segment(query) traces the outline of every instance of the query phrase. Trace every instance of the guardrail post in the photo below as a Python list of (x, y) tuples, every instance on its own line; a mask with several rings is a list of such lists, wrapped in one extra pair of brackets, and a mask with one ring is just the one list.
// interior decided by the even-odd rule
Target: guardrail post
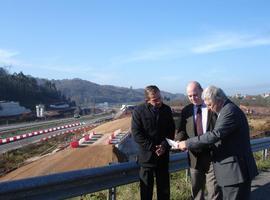
[(264, 149), (263, 151), (262, 149), (262, 160), (266, 160), (267, 158), (268, 153), (268, 149)]
[(116, 187), (112, 188), (111, 189), (110, 187), (109, 192), (108, 200), (116, 200)]
[[(112, 187), (114, 188), (109, 188), (108, 200), (116, 200), (116, 187)], [(118, 163), (112, 162), (110, 162), (109, 165), (114, 165)]]
[(186, 178), (185, 181), (188, 182), (190, 174), (190, 172), (189, 168), (185, 170), (186, 174)]

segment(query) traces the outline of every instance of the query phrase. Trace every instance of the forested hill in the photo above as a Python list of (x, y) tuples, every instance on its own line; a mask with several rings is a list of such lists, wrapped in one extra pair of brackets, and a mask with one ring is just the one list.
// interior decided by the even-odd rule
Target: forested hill
[[(95, 103), (104, 103), (102, 102), (115, 103), (140, 102), (144, 100), (144, 89), (136, 89), (106, 85), (100, 85), (89, 81), (78, 79), (51, 80), (36, 78), (28, 75), (24, 75), (23, 72), (10, 74), (6, 69), (0, 67), (0, 101), (18, 101), (23, 106), (34, 109), (36, 104), (40, 104), (41, 103), (46, 105), (54, 103), (65, 102), (74, 102), (71, 104), (82, 105), (89, 105)], [(183, 99), (185, 95), (181, 94), (174, 94), (162, 91), (162, 95), (166, 100)]]
[(22, 72), (18, 73), (11, 74), (4, 68), (0, 67), (0, 101), (17, 101), (23, 106), (27, 108), (34, 109), (36, 104), (42, 103), (45, 104), (49, 104), (53, 103), (66, 101), (65, 97), (61, 93), (61, 92), (57, 90), (54, 83), (48, 80), (43, 80), (42, 83), (38, 83), (36, 79), (30, 76), (24, 75)]
[[(58, 89), (67, 97), (76, 102), (77, 105), (89, 104), (94, 102), (99, 103), (107, 102), (112, 103), (135, 102), (139, 102), (144, 100), (144, 89), (135, 89), (122, 87), (118, 87), (109, 85), (100, 85), (89, 81), (78, 79), (65, 79), (63, 80), (53, 80), (53, 83), (55, 83), (57, 89)], [(162, 95), (166, 98), (164, 99), (170, 99), (170, 100), (178, 98), (181, 99), (185, 96), (181, 94), (174, 94), (162, 91)]]

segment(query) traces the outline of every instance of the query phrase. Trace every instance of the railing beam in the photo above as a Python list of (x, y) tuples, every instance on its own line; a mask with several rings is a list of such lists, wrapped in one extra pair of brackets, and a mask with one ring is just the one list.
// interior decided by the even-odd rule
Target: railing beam
[[(136, 162), (127, 162), (118, 164), (96, 168), (73, 171), (43, 176), (0, 183), (0, 199), (11, 200), (20, 199), (29, 199), (27, 200), (36, 199), (42, 200), (57, 199), (62, 199), (79, 196), (111, 188), (115, 188), (119, 186), (139, 181), (139, 175), (138, 177), (139, 167)], [(174, 172), (188, 168), (187, 155), (186, 153), (177, 153), (171, 155), (169, 168), (170, 172)], [(270, 148), (270, 138), (263, 138), (251, 140), (252, 150), (254, 152), (264, 150)], [(264, 159), (267, 155), (267, 151), (264, 151)], [(115, 194), (114, 190), (114, 198), (116, 198)]]

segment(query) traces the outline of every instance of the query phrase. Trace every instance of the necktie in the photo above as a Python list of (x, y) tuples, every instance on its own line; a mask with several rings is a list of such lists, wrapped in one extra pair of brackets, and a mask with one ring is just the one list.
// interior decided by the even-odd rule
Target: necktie
[(203, 133), (202, 118), (202, 113), (201, 106), (198, 106), (196, 116), (196, 122), (195, 120), (196, 124), (196, 127), (197, 135), (202, 135)]

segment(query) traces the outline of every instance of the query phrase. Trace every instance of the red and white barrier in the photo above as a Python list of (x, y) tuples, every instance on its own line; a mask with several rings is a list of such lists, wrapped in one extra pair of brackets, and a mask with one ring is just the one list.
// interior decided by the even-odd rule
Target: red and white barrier
[[(65, 129), (71, 127), (73, 127), (85, 124), (86, 123), (75, 123), (77, 124), (62, 125), (64, 126), (55, 127), (43, 130), (35, 131), (30, 133), (26, 133), (21, 135), (13, 136), (14, 137), (4, 138), (0, 139), (0, 145), (3, 144), (9, 143), (12, 142), (30, 137), (37, 136), (43, 134), (47, 134), (45, 133), (52, 132), (58, 130)], [(79, 130), (81, 129), (80, 127)], [(77, 130), (76, 128), (75, 130)]]
[[(40, 141), (46, 141), (51, 138), (54, 137), (65, 134), (72, 133), (73, 133), (78, 130), (82, 130), (83, 128), (92, 127), (93, 127), (91, 124), (90, 126), (86, 126), (73, 129), (64, 131), (60, 133), (58, 133), (54, 135), (46, 137), (40, 139)], [(91, 137), (88, 139), (92, 139), (91, 138), (95, 133), (94, 131), (89, 134), (82, 134), (82, 136)]]

